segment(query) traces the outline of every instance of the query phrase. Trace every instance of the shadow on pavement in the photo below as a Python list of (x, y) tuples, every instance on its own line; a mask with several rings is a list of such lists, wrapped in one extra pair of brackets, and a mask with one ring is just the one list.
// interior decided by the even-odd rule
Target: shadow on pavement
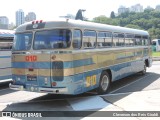
[[(152, 72), (148, 73), (144, 76), (141, 77), (137, 74), (136, 78), (140, 80), (136, 80), (138, 81), (131, 80), (130, 82), (127, 82), (126, 81), (127, 81), (127, 78), (129, 79), (130, 77), (128, 77), (123, 80), (121, 81), (121, 80), (116, 82), (112, 84), (112, 87), (114, 87), (119, 84), (120, 84), (125, 87), (122, 87), (121, 89), (117, 90), (111, 94), (109, 94), (103, 97), (107, 102), (114, 103), (119, 100), (129, 95), (133, 92), (136, 92), (144, 90), (144, 89), (153, 83), (157, 81), (158, 81), (159, 77), (160, 79), (160, 74), (154, 73), (150, 73)], [(155, 87), (151, 89), (153, 90), (154, 89), (160, 89), (160, 87), (153, 86)], [(126, 83), (127, 86), (125, 86), (124, 81), (125, 82), (126, 82)], [(131, 78), (132, 79), (133, 79), (133, 77)], [(120, 82), (124, 82), (122, 83)], [(127, 85), (128, 83), (129, 85)]]
[(16, 92), (16, 90), (9, 89), (9, 83), (11, 82), (6, 82), (4, 83), (0, 83), (0, 96), (3, 95), (5, 95), (11, 93)]

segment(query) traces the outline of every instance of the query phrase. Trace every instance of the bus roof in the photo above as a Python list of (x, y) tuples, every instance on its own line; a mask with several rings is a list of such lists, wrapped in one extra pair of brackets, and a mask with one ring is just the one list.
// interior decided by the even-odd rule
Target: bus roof
[(3, 38), (8, 37), (6, 38), (14, 37), (14, 35), (15, 31), (13, 30), (6, 30), (0, 29), (0, 38)]
[[(149, 35), (147, 31), (134, 29), (130, 28), (128, 28), (117, 26), (110, 25), (97, 23), (83, 21), (79, 20), (63, 19), (59, 19), (57, 20), (49, 21), (41, 22), (43, 21), (39, 22), (40, 21), (30, 22), (26, 23), (20, 26), (16, 29), (16, 32), (25, 32), (27, 30), (42, 29), (42, 28), (45, 29), (62, 28), (71, 28), (82, 29), (101, 31), (107, 31), (123, 33), (133, 34), (142, 35)], [(34, 26), (36, 23), (38, 27), (36, 28), (34, 28)]]

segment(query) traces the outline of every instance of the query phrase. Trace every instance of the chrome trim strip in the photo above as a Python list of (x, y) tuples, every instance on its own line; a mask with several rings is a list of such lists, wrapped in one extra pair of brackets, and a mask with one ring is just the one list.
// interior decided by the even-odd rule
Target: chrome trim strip
[(0, 80), (0, 83), (10, 82), (14, 81), (11, 79), (6, 79), (4, 80)]
[[(38, 87), (38, 92), (46, 93), (50, 93), (63, 94), (68, 93), (68, 89), (66, 88), (46, 88)], [(10, 89), (17, 90), (27, 90), (21, 85), (14, 85), (10, 83), (9, 86)], [(34, 92), (34, 91), (35, 90), (31, 91)], [(35, 92), (37, 92), (36, 90)]]
[(24, 51), (25, 52), (12, 51), (12, 54), (43, 54), (41, 53), (48, 54), (74, 54), (81, 53), (92, 52), (90, 53), (95, 52), (99, 52), (112, 51), (127, 50), (132, 50), (143, 49), (148, 48), (148, 49), (152, 46), (134, 46), (128, 47), (124, 46), (126, 47), (110, 47), (102, 48), (86, 49), (70, 50), (63, 50), (65, 49), (61, 50), (55, 50), (57, 49), (53, 50), (54, 49), (50, 50), (52, 49), (40, 50)]
[(24, 90), (24, 87), (21, 85), (14, 85), (10, 83), (9, 86), (10, 89), (17, 90)]
[(44, 88), (40, 87), (39, 90), (39, 92), (48, 93), (54, 93), (61, 94), (68, 93), (68, 89), (66, 88)]

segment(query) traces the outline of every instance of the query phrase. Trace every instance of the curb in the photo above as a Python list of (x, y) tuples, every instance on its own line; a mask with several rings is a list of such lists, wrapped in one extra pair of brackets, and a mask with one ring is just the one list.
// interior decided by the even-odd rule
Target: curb
[(160, 57), (153, 57), (152, 60), (155, 61), (160, 61)]

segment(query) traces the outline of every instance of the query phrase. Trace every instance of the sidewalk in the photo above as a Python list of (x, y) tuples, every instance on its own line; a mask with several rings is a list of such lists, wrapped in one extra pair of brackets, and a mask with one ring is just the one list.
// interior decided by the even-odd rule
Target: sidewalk
[[(108, 117), (105, 119), (110, 120), (160, 120), (160, 89), (158, 90), (152, 90), (127, 93), (111, 94), (107, 95), (103, 95), (101, 96), (103, 99), (111, 104), (103, 108), (98, 110), (99, 111), (105, 111), (107, 115), (108, 114), (107, 111), (109, 112), (110, 111), (115, 111), (115, 113), (113, 112), (113, 117)], [(92, 117), (85, 117), (87, 118), (83, 118), (83, 120), (87, 120)], [(130, 115), (132, 117), (125, 117), (126, 114)], [(100, 119), (104, 117), (101, 117), (103, 116), (99, 117), (97, 118)], [(93, 117), (91, 118), (95, 119), (98, 117)]]
[[(127, 93), (121, 93), (108, 95), (106, 96), (102, 96), (104, 99), (113, 104), (113, 105), (122, 109), (125, 111), (160, 111), (160, 89), (158, 90), (151, 90), (135, 92), (131, 93), (133, 92)], [(103, 110), (107, 110), (107, 108), (103, 108)]]

